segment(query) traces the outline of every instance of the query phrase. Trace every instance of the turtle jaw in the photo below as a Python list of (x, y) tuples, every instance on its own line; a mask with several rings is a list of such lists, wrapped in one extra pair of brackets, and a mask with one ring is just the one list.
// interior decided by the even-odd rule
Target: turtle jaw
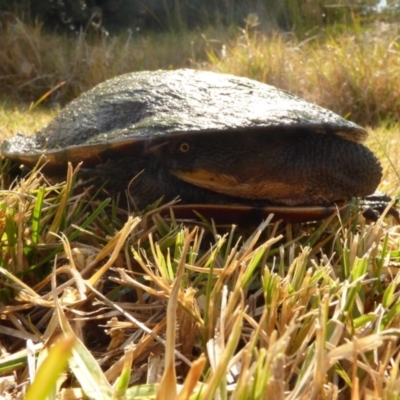
[[(176, 169), (170, 170), (170, 173), (179, 179), (189, 184), (209, 190), (232, 198), (259, 201), (271, 200), (271, 192), (277, 199), (286, 199), (280, 203), (295, 205), (298, 203), (293, 195), (294, 192), (303, 193), (305, 189), (304, 185), (300, 183), (288, 182), (272, 180), (266, 178), (242, 181), (234, 175), (200, 168), (187, 171)], [(289, 199), (293, 199), (291, 202)]]
[[(204, 169), (200, 168), (189, 171), (178, 169), (170, 169), (169, 172), (178, 179), (191, 184), (195, 186), (205, 188), (217, 193), (220, 192), (227, 195), (232, 195), (232, 193), (227, 193), (226, 187), (232, 188), (236, 186), (238, 183), (234, 176), (222, 173), (219, 173)], [(237, 192), (236, 194), (237, 197), (241, 197)], [(229, 192), (233, 190), (227, 191)]]

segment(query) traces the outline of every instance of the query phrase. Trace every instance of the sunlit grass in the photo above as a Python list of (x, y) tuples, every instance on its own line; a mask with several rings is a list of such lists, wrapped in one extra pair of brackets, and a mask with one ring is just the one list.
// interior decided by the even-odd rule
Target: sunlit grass
[(100, 82), (120, 74), (133, 71), (192, 67), (219, 71), (248, 77), (280, 87), (334, 111), (363, 125), (378, 125), (382, 123), (397, 122), (400, 105), (400, 87), (397, 81), (400, 74), (400, 54), (399, 29), (397, 25), (380, 23), (364, 27), (355, 21), (347, 31), (315, 31), (315, 35), (301, 40), (291, 33), (267, 32), (259, 27), (257, 17), (248, 16), (242, 27), (223, 29), (210, 28), (203, 31), (186, 31), (157, 34), (143, 34), (127, 33), (116, 36), (100, 36), (88, 38), (82, 34), (72, 38), (46, 34), (39, 24), (29, 26), (16, 19), (1, 26), (0, 41), (0, 89), (3, 94), (13, 98), (34, 103), (49, 91), (64, 83), (47, 98), (47, 104), (64, 104)]
[(16, 135), (17, 133), (28, 134), (33, 134), (49, 123), (56, 114), (56, 110), (53, 111), (47, 108), (40, 107), (30, 111), (28, 105), (21, 104), (9, 101), (0, 101), (0, 142), (4, 139)]
[(383, 167), (383, 177), (379, 189), (384, 192), (398, 197), (400, 193), (400, 135), (399, 137), (400, 127), (399, 123), (393, 125), (383, 125), (374, 129), (369, 129), (369, 137), (367, 140), (367, 144), (379, 158)]
[(209, 56), (212, 65), (220, 71), (253, 78), (282, 88), (334, 111), (362, 125), (397, 122), (400, 108), (400, 88), (397, 81), (400, 71), (400, 43), (397, 28), (385, 30), (379, 25), (374, 28), (365, 28), (332, 36), (317, 35), (301, 41), (291, 34), (287, 35), (278, 34), (266, 35), (249, 25), (238, 38), (222, 43), (220, 51), (210, 49)]
[[(97, 201), (88, 193), (72, 194), (75, 172), (70, 168), (65, 184), (49, 185), (39, 173), (34, 173), (24, 182), (0, 193), (0, 271), (3, 281), (0, 310), (3, 316), (0, 332), (3, 348), (8, 352), (0, 360), (0, 373), (22, 389), (28, 386), (28, 376), (34, 381), (42, 376), (41, 361), (55, 357), (47, 354), (61, 333), (73, 349), (67, 374), (59, 382), (70, 382), (62, 389), (56, 389), (57, 373), (52, 376), (53, 387), (45, 389), (71, 395), (110, 399), (117, 394), (125, 398), (162, 396), (165, 391), (181, 398), (197, 394), (199, 399), (224, 398), (279, 398), (283, 399), (334, 398), (339, 391), (348, 399), (363, 398), (367, 393), (374, 398), (391, 399), (397, 390), (398, 371), (392, 367), (396, 363), (399, 309), (397, 268), (400, 262), (399, 227), (390, 219), (368, 223), (359, 215), (302, 225), (284, 225), (268, 220), (251, 233), (236, 228), (207, 228), (201, 225), (188, 227), (156, 214), (149, 218), (126, 214), (108, 201)], [(27, 338), (31, 340), (30, 351), (25, 350)], [(36, 370), (34, 353), (41, 359)]]

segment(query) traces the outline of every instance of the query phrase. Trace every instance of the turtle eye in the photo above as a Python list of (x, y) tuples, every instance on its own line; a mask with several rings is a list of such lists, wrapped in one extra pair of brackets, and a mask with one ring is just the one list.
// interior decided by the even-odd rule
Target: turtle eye
[(179, 147), (180, 152), (185, 153), (189, 151), (190, 147), (190, 145), (186, 142), (182, 142)]

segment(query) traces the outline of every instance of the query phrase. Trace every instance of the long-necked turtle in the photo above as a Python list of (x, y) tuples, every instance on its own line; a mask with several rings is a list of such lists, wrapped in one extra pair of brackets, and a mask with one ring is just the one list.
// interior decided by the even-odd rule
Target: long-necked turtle
[(49, 171), (65, 166), (68, 161), (74, 164), (83, 161), (85, 170), (108, 182), (107, 186), (112, 192), (128, 189), (138, 207), (142, 208), (162, 197), (166, 201), (179, 196), (190, 210), (197, 204), (202, 211), (213, 208), (222, 215), (225, 204), (232, 207), (275, 212), (289, 220), (312, 219), (330, 212), (334, 203), (373, 193), (381, 179), (381, 166), (374, 154), (362, 144), (367, 135), (365, 130), (333, 113), (276, 88), (250, 79), (209, 72), (184, 69), (183, 70), (142, 72), (125, 74), (102, 83), (70, 103), (48, 126), (32, 137), (18, 135), (3, 143), (1, 149), (2, 155), (32, 167), (44, 153)]

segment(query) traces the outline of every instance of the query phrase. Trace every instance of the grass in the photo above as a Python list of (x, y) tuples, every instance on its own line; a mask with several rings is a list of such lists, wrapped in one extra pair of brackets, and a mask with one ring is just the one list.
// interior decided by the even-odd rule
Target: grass
[[(85, 191), (74, 191), (77, 171), (70, 168), (64, 183), (50, 183), (37, 169), (19, 183), (7, 182), (9, 164), (1, 159), (2, 187), (0, 194), (0, 352), (1, 392), (21, 398), (55, 398), (56, 394), (78, 398), (230, 399), (394, 399), (400, 397), (398, 347), (400, 304), (398, 293), (400, 256), (399, 225), (390, 217), (383, 217), (376, 222), (366, 221), (354, 204), (348, 212), (316, 223), (293, 225), (267, 220), (251, 231), (232, 226), (216, 227), (211, 223), (190, 223), (178, 221), (167, 211), (128, 215), (115, 201), (100, 199)], [(0, 134), (4, 137), (20, 132), (33, 133), (54, 117), (57, 107), (103, 79), (131, 70), (194, 66), (249, 76), (283, 87), (359, 121), (373, 125), (368, 143), (382, 161), (384, 174), (380, 189), (392, 195), (398, 194), (400, 165), (398, 129), (399, 91), (395, 78), (399, 71), (397, 31), (382, 31), (382, 26), (335, 36), (319, 36), (301, 42), (292, 35), (265, 35), (249, 19), (243, 30), (172, 33), (164, 36), (99, 38), (88, 41), (81, 35), (74, 41), (44, 34), (39, 24), (31, 27), (15, 19), (2, 26), (0, 53), (0, 87), (4, 97), (0, 111)], [(40, 101), (41, 97), (63, 81), (67, 82)], [(41, 106), (52, 104), (56, 108), (52, 112)]]
[(397, 121), (400, 95), (396, 78), (400, 71), (399, 31), (381, 31), (385, 27), (379, 26), (365, 30), (357, 29), (350, 33), (322, 37), (317, 35), (301, 42), (293, 35), (283, 36), (279, 33), (268, 37), (250, 26), (245, 29), (240, 37), (226, 44), (224, 52), (210, 52), (209, 56), (214, 67), (223, 72), (229, 72), (237, 75), (248, 76), (284, 89), (332, 110), (363, 125), (377, 125), (385, 121)]
[(394, 196), (399, 196), (400, 169), (399, 134), (400, 126), (395, 124), (389, 127), (384, 125), (370, 131), (369, 139), (367, 141), (368, 146), (376, 153), (382, 164), (384, 172), (382, 182), (381, 180), (380, 189), (384, 192), (389, 193)]
[[(110, 398), (118, 392), (125, 398), (136, 398), (140, 392), (147, 398), (164, 398), (166, 391), (173, 398), (209, 398), (318, 398), (394, 398), (398, 391), (397, 348), (399, 301), (397, 293), (399, 256), (399, 227), (389, 217), (370, 224), (354, 211), (340, 220), (336, 217), (317, 223), (295, 226), (265, 221), (252, 233), (234, 227), (188, 226), (155, 213), (143, 217), (132, 215), (128, 218), (112, 202), (96, 200), (86, 192), (72, 196), (75, 172), (70, 168), (65, 184), (50, 186), (39, 172), (35, 172), (23, 182), (2, 193), (0, 208), (0, 256), (3, 281), (0, 311), (3, 317), (0, 333), (5, 353), (0, 361), (0, 372), (24, 391), (33, 370), (27, 368), (35, 353), (40, 365), (61, 335), (72, 352), (69, 361), (68, 386), (61, 391), (65, 394), (85, 395), (94, 398)], [(25, 350), (27, 338), (37, 344), (29, 353)]]
[(144, 36), (129, 34), (114, 37), (100, 36), (88, 39), (82, 34), (74, 38), (50, 35), (44, 32), (39, 23), (33, 26), (27, 25), (17, 19), (5, 23), (0, 34), (0, 92), (15, 100), (35, 103), (44, 95), (62, 83), (64, 84), (47, 96), (47, 104), (64, 104), (98, 83), (116, 75), (131, 71), (189, 67), (212, 69), (252, 78), (277, 86), (326, 107), (363, 125), (378, 125), (382, 123), (396, 123), (400, 106), (400, 90), (396, 80), (400, 73), (399, 27), (379, 22), (364, 28), (356, 21), (351, 29), (334, 35), (330, 33), (317, 33), (305, 40), (299, 40), (292, 34), (268, 34), (257, 27), (258, 19), (254, 16), (247, 18), (242, 29), (193, 31), (188, 31), (166, 34), (151, 34)]
[(43, 107), (40, 107), (30, 111), (28, 107), (23, 107), (18, 103), (7, 101), (0, 101), (0, 140), (3, 140), (4, 138), (13, 136), (18, 133), (29, 134), (33, 134), (50, 122), (52, 118), (56, 115), (57, 111), (53, 111)]
[(134, 70), (150, 70), (164, 68), (188, 67), (204, 54), (206, 43), (200, 33), (180, 34), (155, 34), (143, 37), (130, 32), (117, 37), (99, 36), (87, 39), (85, 35), (81, 34), (72, 39), (67, 36), (58, 36), (45, 33), (40, 24), (28, 25), (16, 18), (3, 26), (0, 42), (0, 58), (1, 62), (0, 73), (2, 77), (0, 85), (1, 91), (18, 100), (27, 100), (31, 103), (39, 99), (42, 95), (63, 82), (65, 83), (49, 97), (53, 103), (65, 103), (96, 84), (111, 77)]

